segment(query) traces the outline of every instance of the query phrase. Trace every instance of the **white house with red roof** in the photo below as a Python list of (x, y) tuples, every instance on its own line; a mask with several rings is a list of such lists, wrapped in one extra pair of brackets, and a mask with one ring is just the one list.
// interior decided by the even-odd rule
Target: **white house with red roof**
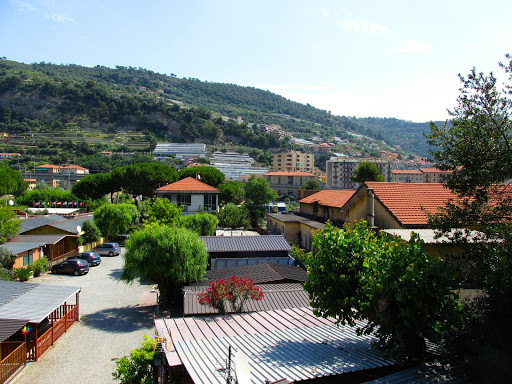
[(203, 212), (218, 212), (218, 198), (219, 190), (192, 177), (188, 177), (178, 181), (164, 186), (157, 189), (155, 192), (156, 197), (165, 198), (176, 204), (183, 206), (183, 214), (191, 214)]

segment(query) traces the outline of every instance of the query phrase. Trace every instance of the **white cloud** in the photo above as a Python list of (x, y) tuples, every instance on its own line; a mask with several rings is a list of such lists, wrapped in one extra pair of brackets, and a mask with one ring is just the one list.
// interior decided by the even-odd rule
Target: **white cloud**
[(55, 13), (52, 13), (48, 14), (44, 14), (44, 17), (53, 21), (63, 23), (67, 23), (74, 22), (74, 19), (71, 18), (66, 16), (60, 15)]
[(329, 14), (330, 14), (328, 10), (324, 9), (322, 9), (321, 12), (321, 14), (325, 16), (329, 16)]
[(48, 8), (55, 8), (56, 5), (54, 1), (50, 0), (41, 0), (40, 3), (44, 6)]
[(434, 53), (438, 51), (437, 48), (425, 42), (414, 40), (402, 40), (396, 49), (397, 52), (406, 53)]
[(25, 1), (19, 0), (10, 0), (10, 2), (17, 11), (22, 11), (20, 12), (27, 11), (34, 11), (35, 9), (35, 7), (30, 3)]
[(352, 20), (341, 22), (340, 25), (345, 29), (349, 31), (356, 32), (360, 32), (376, 34), (380, 35), (385, 33), (388, 29), (388, 27), (381, 25), (375, 24), (371, 24), (365, 21), (364, 21), (357, 18)]

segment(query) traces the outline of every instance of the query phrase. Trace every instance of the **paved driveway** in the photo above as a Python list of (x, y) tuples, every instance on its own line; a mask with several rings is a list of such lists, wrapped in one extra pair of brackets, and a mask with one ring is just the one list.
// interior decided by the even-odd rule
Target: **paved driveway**
[(151, 337), (154, 335), (153, 320), (154, 306), (156, 299), (155, 294), (150, 293), (151, 287), (137, 282), (128, 285), (118, 280), (123, 262), (122, 256), (102, 257), (102, 263), (96, 267), (92, 267), (87, 275), (77, 277), (71, 276), (46, 274), (30, 281), (44, 284), (78, 286), (83, 287), (80, 296), (80, 313), (81, 321), (77, 323), (65, 334), (57, 342), (38, 362), (32, 363), (13, 381), (18, 384), (49, 383), (92, 383), (113, 383), (111, 374), (115, 369), (115, 359), (129, 354), (130, 350), (140, 347), (144, 333)]

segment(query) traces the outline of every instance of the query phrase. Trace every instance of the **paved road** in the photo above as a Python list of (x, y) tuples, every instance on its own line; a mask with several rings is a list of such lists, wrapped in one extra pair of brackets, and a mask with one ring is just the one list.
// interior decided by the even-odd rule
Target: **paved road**
[(100, 266), (92, 267), (87, 275), (77, 277), (71, 276), (46, 274), (30, 281), (45, 284), (75, 286), (83, 287), (80, 296), (80, 313), (81, 321), (77, 323), (65, 334), (57, 342), (38, 362), (32, 363), (13, 381), (18, 384), (48, 383), (57, 384), (75, 383), (80, 384), (113, 383), (112, 373), (115, 369), (115, 359), (129, 354), (130, 350), (139, 347), (145, 333), (150, 337), (154, 335), (153, 320), (154, 306), (156, 299), (155, 294), (150, 293), (151, 287), (134, 282), (131, 286), (118, 281), (123, 261), (122, 255), (115, 257), (103, 257)]

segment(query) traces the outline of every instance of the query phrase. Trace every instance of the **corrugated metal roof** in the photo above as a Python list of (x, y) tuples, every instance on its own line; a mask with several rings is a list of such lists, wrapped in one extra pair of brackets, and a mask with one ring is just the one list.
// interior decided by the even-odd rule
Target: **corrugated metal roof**
[(437, 360), (432, 362), (426, 363), (419, 366), (400, 371), (391, 375), (367, 382), (365, 384), (406, 384), (410, 383), (421, 384), (446, 383), (457, 384), (464, 384), (473, 382), (467, 371), (460, 366), (456, 365), (454, 366), (447, 362), (442, 362)]
[(276, 263), (280, 264), (293, 266), (295, 265), (295, 261), (292, 257), (288, 256), (284, 257), (271, 257), (265, 256), (265, 252), (260, 254), (255, 254), (250, 257), (242, 258), (230, 257), (224, 258), (220, 258), (214, 257), (210, 258), (211, 270), (216, 270), (228, 268), (233, 268), (239, 266), (251, 265), (263, 263)]
[(28, 320), (8, 319), (1, 319), (0, 317), (0, 343), (4, 341), (19, 330), (29, 322)]
[(24, 294), (37, 286), (37, 284), (33, 283), (21, 283), (17, 282), (0, 280), (0, 306), (5, 304)]
[(248, 251), (287, 251), (291, 250), (291, 246), (282, 235), (263, 235), (261, 236), (219, 237), (213, 236), (201, 236), (200, 239), (205, 242), (208, 252), (228, 252), (237, 251), (241, 252)]
[(291, 280), (301, 282), (306, 282), (307, 272), (302, 268), (294, 266), (284, 265), (277, 263), (261, 263), (259, 264), (254, 264), (214, 270), (206, 271), (204, 278), (206, 280), (191, 284), (191, 286), (204, 285), (209, 285), (209, 283), (218, 279), (226, 280), (233, 276), (250, 278), (255, 284), (260, 284), (283, 280)]
[(9, 242), (1, 245), (0, 248), (4, 248), (14, 255), (17, 255), (23, 252), (26, 252), (40, 247), (45, 244), (37, 243), (17, 243)]
[(21, 220), (20, 230), (19, 233), (21, 234), (28, 231), (47, 225), (51, 223), (67, 220), (63, 217), (58, 215), (45, 215), (39, 217), (24, 219)]
[(12, 238), (9, 242), (16, 243), (37, 243), (41, 245), (51, 244), (55, 244), (64, 238), (72, 235), (64, 234), (54, 234), (50, 235), (19, 235)]
[[(262, 300), (255, 301), (249, 299), (244, 305), (244, 312), (253, 312), (292, 308), (299, 308), (308, 306), (310, 302), (308, 294), (304, 290), (300, 283), (290, 283), (286, 284), (263, 284), (257, 285), (263, 292), (264, 296)], [(184, 316), (214, 314), (219, 312), (208, 306), (199, 304), (198, 294), (205, 291), (208, 288), (205, 286), (199, 286), (195, 287), (184, 287)], [(227, 313), (232, 312), (231, 306), (227, 302)]]
[(83, 222), (87, 220), (92, 221), (93, 221), (93, 216), (92, 214), (90, 215), (85, 215), (75, 218), (68, 220), (50, 224), (51, 227), (54, 227), (74, 234), (78, 234), (77, 229), (76, 231), (77, 226), (83, 227)]
[(285, 378), (293, 381), (297, 381), (375, 368), (393, 364), (393, 361), (383, 358), (381, 353), (370, 345), (377, 339), (367, 336), (357, 336), (354, 327), (330, 325), (323, 325), (314, 327), (291, 329), (282, 329), (268, 332), (188, 341), (175, 341), (176, 350), (194, 383), (215, 383), (222, 384), (226, 381), (218, 371), (226, 361), (230, 345), (242, 352), (249, 358), (250, 380), (255, 383)]
[[(28, 322), (35, 323), (39, 323), (58, 307), (69, 299), (82, 289), (78, 287), (46, 285), (40, 284), (29, 284), (36, 286), (22, 293), (18, 293), (24, 288), (19, 288), (9, 287), (9, 284), (18, 284), (27, 285), (27, 283), (0, 281), (0, 290), (5, 303), (0, 306), (0, 319), (28, 319)], [(11, 293), (10, 297), (5, 294), (4, 288), (9, 288)]]

